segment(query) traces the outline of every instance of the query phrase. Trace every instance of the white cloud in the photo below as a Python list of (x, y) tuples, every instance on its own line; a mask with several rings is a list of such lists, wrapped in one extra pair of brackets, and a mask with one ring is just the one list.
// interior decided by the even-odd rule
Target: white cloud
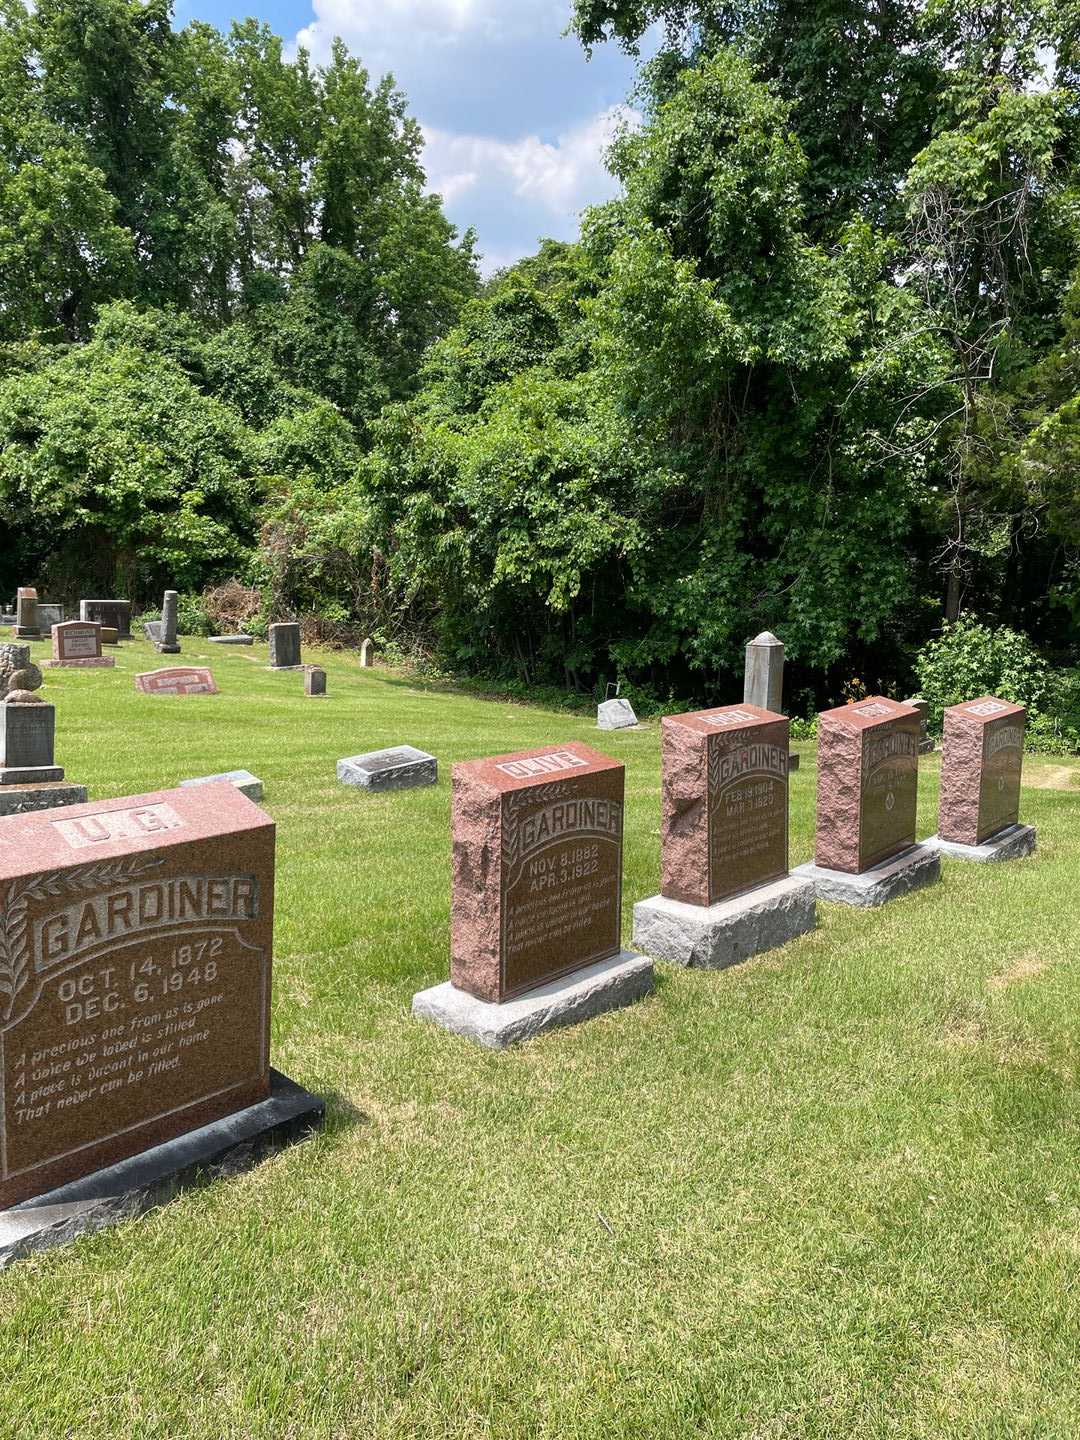
[(509, 141), (424, 127), (425, 160), (430, 188), (451, 204), (476, 187), (493, 185), (521, 199), (534, 202), (558, 219), (572, 219), (589, 203), (594, 203), (615, 193), (616, 183), (605, 170), (603, 155), (618, 127), (623, 123), (637, 124), (640, 116), (624, 107), (613, 107), (562, 134), (552, 144), (532, 135)]
[(328, 56), (331, 37), (339, 35), (354, 48), (361, 47), (366, 62), (390, 58), (409, 47), (512, 42), (532, 35), (557, 36), (568, 22), (570, 11), (568, 0), (313, 0), (314, 20), (297, 35), (297, 41), (320, 60)]

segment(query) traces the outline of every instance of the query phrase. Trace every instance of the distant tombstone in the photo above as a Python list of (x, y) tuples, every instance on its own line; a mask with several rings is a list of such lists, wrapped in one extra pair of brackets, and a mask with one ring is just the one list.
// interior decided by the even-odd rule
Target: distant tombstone
[[(77, 806), (58, 815), (23, 815), (0, 823), (0, 934), (7, 937), (0, 954), (0, 1094), (0, 1238), (7, 1246), (43, 1244), (61, 1202), (67, 1233), (146, 1208), (140, 1198), (146, 1190), (169, 1193), (169, 1181), (205, 1167), (238, 1147), (255, 1151), (278, 1130), (295, 1135), (319, 1122), (321, 1103), (269, 1069), (269, 1037), (275, 829), (270, 818), (228, 787), (168, 791)], [(13, 1213), (7, 1208), (32, 1199), (40, 1203)], [(108, 1166), (108, 1184), (88, 1179)], [(179, 1148), (166, 1143), (187, 1136)]]
[(58, 604), (39, 602), (38, 607), (39, 626), (44, 633), (48, 633), (54, 625), (64, 623), (65, 615), (63, 606)]
[(102, 644), (113, 646), (118, 645), (120, 637), (116, 628), (99, 624), (99, 631)]
[[(743, 703), (774, 713), (782, 713), (785, 658), (785, 646), (775, 635), (766, 630), (746, 645), (745, 653), (744, 690)], [(789, 772), (800, 769), (800, 757), (797, 752), (789, 752)]]
[(438, 776), (438, 763), (436, 758), (412, 746), (406, 745), (365, 753), (339, 760), (337, 764), (337, 778), (342, 784), (375, 792), (418, 788), (436, 784)]
[(161, 626), (161, 634), (157, 647), (160, 653), (171, 654), (180, 653), (181, 648), (178, 642), (178, 593), (174, 590), (164, 591)]
[(935, 750), (934, 740), (928, 736), (928, 726), (930, 706), (927, 701), (918, 697), (913, 697), (903, 702), (917, 711), (920, 720), (919, 743), (919, 754), (931, 753)]
[(783, 944), (815, 927), (816, 913), (814, 885), (788, 875), (788, 719), (760, 707), (746, 704), (665, 717), (662, 723), (662, 892), (634, 907), (634, 946), (650, 955), (683, 965), (722, 968)]
[(938, 847), (951, 857), (978, 860), (1014, 859), (1033, 852), (1037, 843), (1034, 828), (1018, 823), (1026, 708), (989, 695), (945, 709), (938, 835), (935, 839)]
[(597, 710), (597, 727), (602, 730), (610, 731), (637, 726), (637, 717), (629, 701), (625, 698), (618, 696), (610, 697), (610, 686), (609, 689), (609, 698), (599, 704)]
[(178, 696), (193, 695), (215, 695), (219, 693), (211, 671), (203, 667), (172, 667), (135, 675), (135, 688), (145, 694)]
[(15, 691), (8, 695), (0, 708), (0, 785), (37, 783), (63, 780), (64, 770), (54, 764), (55, 724), (55, 707), (29, 692)]
[(577, 742), (454, 765), (451, 981), (414, 996), (413, 1013), (496, 1049), (629, 1003), (653, 989), (653, 962), (620, 948), (624, 766)]
[(919, 745), (919, 715), (912, 707), (878, 695), (831, 710), (819, 715), (816, 856), (814, 865), (799, 867), (795, 874), (816, 880), (818, 898), (862, 906), (877, 905), (940, 877), (940, 858), (931, 847), (915, 844)]
[(374, 649), (373, 641), (367, 637), (362, 643), (360, 653), (360, 664), (361, 668), (372, 668), (374, 663), (373, 659)]
[(271, 624), (269, 631), (270, 668), (278, 670), (293, 670), (301, 668), (301, 637), (299, 624), (294, 622)]
[(80, 620), (97, 622), (104, 627), (115, 629), (119, 640), (131, 639), (130, 623), (131, 617), (131, 603), (126, 600), (104, 599), (80, 600)]
[(79, 621), (67, 621), (52, 627), (52, 659), (44, 663), (51, 668), (107, 668), (115, 666), (115, 658), (102, 656), (101, 650), (100, 627), (94, 623)]
[(264, 792), (263, 782), (247, 770), (239, 769), (203, 777), (196, 777), (180, 781), (180, 787), (184, 788), (216, 783), (230, 784), (251, 800), (257, 802), (262, 801)]
[(36, 639), (41, 638), (40, 620), (38, 610), (38, 599), (36, 590), (31, 587), (22, 587), (17, 591), (16, 612), (16, 626), (15, 631), (16, 639)]
[(305, 694), (310, 697), (325, 697), (327, 692), (327, 679), (325, 670), (317, 666), (307, 666), (305, 677)]
[(162, 623), (160, 619), (144, 622), (143, 628), (145, 637), (156, 649), (160, 650), (162, 634)]
[(761, 633), (745, 647), (744, 703), (775, 713), (781, 713), (783, 704), (784, 644), (774, 635), (767, 631)]

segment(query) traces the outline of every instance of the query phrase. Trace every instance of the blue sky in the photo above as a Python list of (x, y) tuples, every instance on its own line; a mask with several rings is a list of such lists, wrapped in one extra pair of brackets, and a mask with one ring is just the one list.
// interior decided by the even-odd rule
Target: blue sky
[(175, 24), (199, 17), (225, 29), (231, 21), (253, 14), (289, 40), (305, 44), (317, 61), (325, 58), (334, 35), (340, 35), (374, 77), (391, 71), (425, 130), (427, 170), (431, 187), (443, 194), (449, 216), (462, 228), (471, 224), (478, 231), (485, 273), (534, 250), (539, 237), (574, 238), (580, 209), (613, 193), (614, 187), (602, 164), (602, 151), (632, 85), (633, 64), (612, 45), (601, 47), (589, 61), (576, 40), (562, 35), (570, 14), (570, 0), (177, 0)]

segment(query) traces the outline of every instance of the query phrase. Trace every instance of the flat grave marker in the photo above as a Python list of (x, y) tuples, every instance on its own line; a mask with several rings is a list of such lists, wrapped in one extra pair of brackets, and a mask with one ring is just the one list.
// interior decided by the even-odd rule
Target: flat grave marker
[(178, 696), (197, 695), (217, 695), (219, 691), (210, 670), (204, 667), (172, 667), (135, 675), (135, 688), (145, 694)]
[(343, 784), (375, 792), (411, 789), (437, 784), (439, 763), (435, 757), (411, 745), (403, 745), (343, 758), (337, 762), (337, 779)]

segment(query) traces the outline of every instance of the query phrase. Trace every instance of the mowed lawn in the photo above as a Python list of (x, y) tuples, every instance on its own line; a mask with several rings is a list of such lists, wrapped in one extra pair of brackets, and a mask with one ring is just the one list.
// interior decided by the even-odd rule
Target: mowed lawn
[[(243, 766), (263, 778), (279, 841), (273, 1038), (275, 1066), (328, 1099), (327, 1131), (238, 1177), (195, 1190), (145, 1218), (16, 1265), (0, 1277), (0, 1436), (189, 1440), (585, 1437), (1075, 1437), (1080, 1429), (1080, 786), (1080, 766), (1028, 758), (1023, 817), (1040, 828), (1037, 858), (996, 868), (945, 862), (943, 884), (874, 913), (822, 906), (816, 934), (727, 973), (660, 972), (649, 1001), (507, 1053), (492, 1054), (409, 1018), (412, 992), (447, 977), (450, 765), (456, 760), (575, 738), (627, 762), (625, 939), (633, 901), (659, 888), (659, 726), (600, 736), (588, 719), (463, 697), (326, 655), (328, 699), (305, 699), (302, 674), (267, 674), (265, 646), (245, 653), (186, 640), (180, 663), (211, 663), (223, 694), (213, 699), (138, 696), (131, 675), (170, 662), (139, 642), (121, 647), (115, 672), (47, 671), (47, 695), (57, 703), (57, 761), (96, 798), (157, 790), (186, 777)], [(335, 783), (338, 757), (406, 741), (440, 757), (437, 789), (373, 798)], [(810, 857), (815, 775), (811, 746), (792, 782), (792, 864)], [(923, 762), (920, 831), (935, 830), (938, 758)]]

